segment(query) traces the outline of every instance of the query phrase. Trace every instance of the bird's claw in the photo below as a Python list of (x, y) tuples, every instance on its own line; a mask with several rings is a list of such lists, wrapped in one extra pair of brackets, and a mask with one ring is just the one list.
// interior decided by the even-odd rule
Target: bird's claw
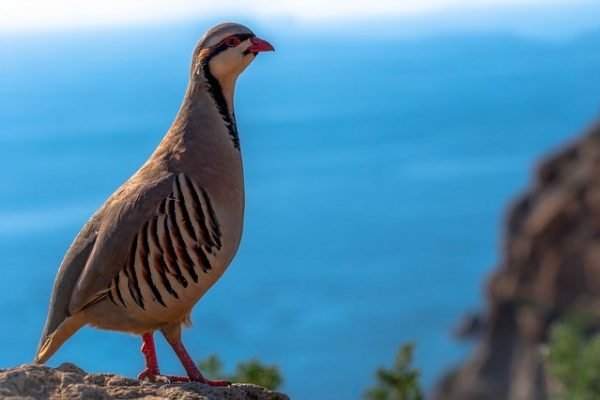
[(231, 382), (226, 380), (211, 380), (204, 378), (202, 378), (199, 382), (212, 386), (220, 387), (224, 387), (231, 386)]
[(152, 383), (156, 382), (167, 383), (171, 383), (171, 380), (166, 376), (160, 375), (160, 373), (149, 368), (145, 368), (138, 376), (137, 378), (140, 380), (145, 380)]
[(151, 382), (153, 382), (156, 376), (156, 374), (148, 368), (146, 368), (141, 372), (137, 375), (138, 380), (147, 380)]
[(223, 387), (230, 386), (232, 382), (225, 380), (212, 380), (202, 377), (191, 379), (187, 376), (165, 375), (160, 375), (159, 371), (154, 371), (146, 367), (138, 376), (138, 380), (145, 380), (152, 383), (156, 382), (167, 383), (185, 383), (196, 382), (206, 384), (210, 386)]
[(231, 382), (226, 380), (212, 380), (202, 377), (204, 376), (197, 377), (193, 377), (177, 376), (168, 376), (174, 382), (196, 382), (208, 385), (210, 386), (221, 387), (231, 386)]

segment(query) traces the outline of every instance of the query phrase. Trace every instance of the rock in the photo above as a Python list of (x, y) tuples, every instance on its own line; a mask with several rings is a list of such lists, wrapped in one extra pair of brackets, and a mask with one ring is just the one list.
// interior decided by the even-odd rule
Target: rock
[(488, 308), (485, 312), (484, 332), (474, 353), (469, 360), (455, 369), (439, 385), (434, 398), (446, 400), (504, 399), (509, 400), (540, 400), (548, 398), (543, 362), (540, 352), (540, 345), (546, 342), (551, 324), (575, 310), (600, 317), (600, 123), (577, 140), (544, 161), (539, 167), (532, 187), (513, 205), (507, 217), (502, 259), (487, 288)]
[(458, 339), (468, 339), (473, 338), (483, 333), (483, 317), (479, 312), (466, 312), (459, 321), (453, 332), (453, 336)]
[(234, 400), (289, 400), (288, 396), (249, 384), (234, 384), (229, 387), (212, 387), (198, 383), (151, 383), (128, 378), (112, 374), (88, 374), (80, 368), (72, 364), (66, 363), (55, 369), (44, 365), (28, 364), (9, 369), (0, 370), (0, 398), (8, 400), (28, 399), (96, 399), (100, 400), (119, 399), (144, 399), (148, 400), (169, 399)]

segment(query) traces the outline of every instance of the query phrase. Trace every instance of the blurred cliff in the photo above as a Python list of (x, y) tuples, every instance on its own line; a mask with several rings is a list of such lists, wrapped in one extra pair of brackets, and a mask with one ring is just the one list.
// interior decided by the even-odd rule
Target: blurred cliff
[(546, 370), (539, 345), (547, 342), (551, 326), (556, 321), (575, 312), (600, 317), (600, 122), (580, 138), (546, 159), (538, 166), (532, 187), (514, 203), (508, 215), (500, 265), (489, 282), (487, 290), (488, 304), (484, 321), (484, 331), (473, 357), (442, 380), (434, 397), (447, 400), (492, 399), (525, 400), (547, 399)]

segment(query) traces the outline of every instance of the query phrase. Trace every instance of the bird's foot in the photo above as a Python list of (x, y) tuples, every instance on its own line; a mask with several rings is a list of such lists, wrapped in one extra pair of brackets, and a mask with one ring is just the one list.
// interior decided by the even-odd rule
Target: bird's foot
[(197, 381), (211, 386), (222, 387), (224, 387), (231, 386), (231, 382), (226, 380), (213, 380), (207, 379), (203, 377), (202, 379)]
[(154, 382), (171, 383), (171, 381), (168, 376), (166, 376), (160, 375), (159, 371), (146, 367), (138, 376), (137, 378), (140, 380), (145, 380), (149, 382)]
[(203, 377), (195, 377), (192, 379), (186, 376), (168, 375), (161, 375), (157, 371), (153, 371), (149, 368), (145, 368), (138, 376), (138, 380), (146, 380), (150, 382), (174, 383), (179, 382), (185, 383), (196, 382), (206, 384), (211, 386), (222, 387), (230, 386), (231, 382), (224, 380), (213, 380), (207, 379)]
[(189, 355), (183, 345), (180, 339), (171, 340), (165, 335), (170, 343), (185, 369), (188, 376), (188, 378), (184, 378), (184, 382), (197, 382), (213, 386), (230, 386), (231, 382), (224, 380), (211, 380), (204, 377)]
[(205, 378), (202, 376), (197, 377), (195, 376), (191, 377), (181, 376), (168, 376), (174, 382), (197, 382), (213, 386), (221, 387), (230, 386), (232, 382), (225, 380), (212, 380)]

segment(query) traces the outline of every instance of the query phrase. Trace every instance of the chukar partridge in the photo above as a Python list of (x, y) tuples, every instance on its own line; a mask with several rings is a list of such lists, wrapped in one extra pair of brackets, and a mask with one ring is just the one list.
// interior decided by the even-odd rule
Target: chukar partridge
[(160, 375), (153, 342), (153, 332), (160, 330), (185, 367), (188, 377), (170, 377), (174, 380), (197, 381), (215, 385), (227, 385), (227, 381), (210, 381), (202, 376), (181, 342), (181, 326), (190, 324), (191, 308), (219, 278), (231, 262), (238, 248), (242, 233), (244, 206), (244, 186), (240, 145), (233, 106), (234, 89), (237, 77), (255, 58), (258, 53), (274, 50), (269, 43), (255, 36), (251, 30), (239, 24), (227, 23), (212, 28), (202, 37), (194, 50), (189, 83), (183, 102), (173, 124), (155, 151), (142, 167), (110, 197), (81, 230), (63, 259), (55, 280), (47, 320), (35, 358), (35, 362), (44, 363), (69, 337), (86, 324), (102, 329), (128, 332), (142, 336), (146, 367), (138, 377), (154, 380)]

